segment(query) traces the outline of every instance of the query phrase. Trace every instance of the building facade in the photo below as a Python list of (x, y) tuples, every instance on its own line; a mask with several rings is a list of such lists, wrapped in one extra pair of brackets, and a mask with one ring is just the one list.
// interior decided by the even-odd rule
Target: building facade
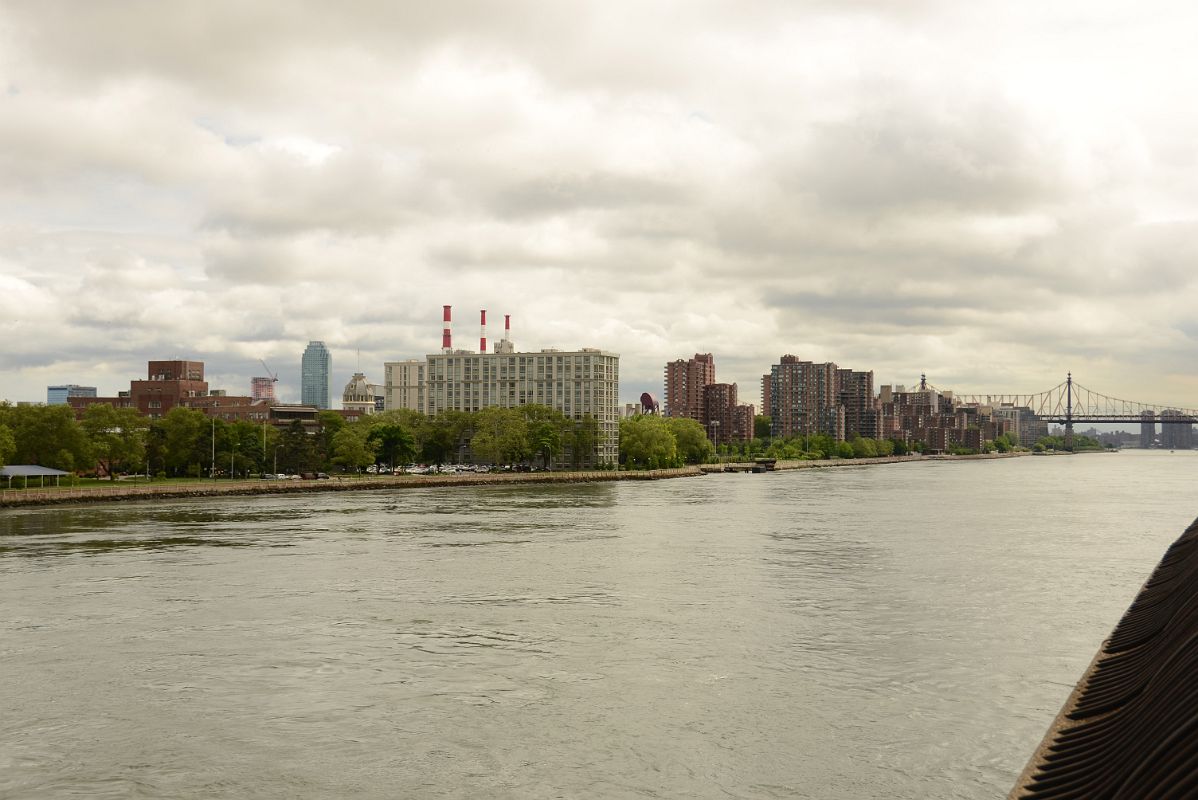
[(1154, 447), (1156, 443), (1156, 417), (1155, 412), (1149, 410), (1141, 412), (1140, 437), (1140, 447), (1146, 449)]
[(754, 407), (750, 405), (739, 405), (737, 399), (737, 384), (712, 383), (705, 386), (703, 390), (703, 417), (701, 421), (707, 433), (708, 438), (714, 446), (746, 442), (753, 438)]
[(671, 417), (684, 417), (703, 422), (703, 387), (715, 382), (715, 370), (713, 354), (696, 354), (689, 360), (680, 359), (666, 364), (664, 369), (665, 389), (665, 415)]
[(330, 395), (331, 356), (323, 341), (310, 341), (303, 354), (301, 364), (301, 404), (314, 406), (319, 409), (327, 409), (331, 408)]
[(47, 405), (64, 405), (68, 404), (68, 399), (72, 397), (97, 397), (97, 388), (70, 384), (68, 385), (47, 386)]
[(151, 419), (161, 418), (176, 406), (189, 406), (194, 399), (204, 397), (209, 394), (208, 385), (204, 378), (204, 363), (199, 361), (168, 360), (148, 362), (146, 380), (131, 380), (129, 392), (120, 392), (117, 397), (69, 396), (67, 401), (80, 419), (89, 405), (106, 403), (118, 408), (133, 408)]
[(349, 412), (356, 412), (361, 415), (372, 414), (383, 409), (380, 406), (382, 388), (375, 384), (370, 383), (363, 373), (357, 371), (351, 378), (344, 388), (342, 399), (342, 410)]
[(789, 438), (797, 436), (828, 435), (838, 442), (845, 439), (845, 412), (840, 403), (836, 363), (815, 363), (801, 360), (794, 355), (785, 355), (771, 369), (768, 394), (770, 399), (771, 436)]
[(848, 369), (837, 370), (837, 382), (838, 402), (844, 409), (844, 434), (846, 439), (852, 439), (856, 437), (876, 439), (880, 436), (879, 415), (875, 400), (872, 371), (861, 372)]
[(384, 363), (384, 386), (383, 393), (385, 410), (407, 409), (424, 412), (426, 408), (425, 395), (425, 376), (427, 361), (422, 358)]
[[(423, 413), (434, 416), (445, 411), (473, 412), (492, 406), (515, 408), (532, 403), (546, 405), (561, 412), (568, 418), (578, 420), (587, 415), (594, 417), (598, 425), (598, 442), (594, 454), (584, 454), (582, 461), (588, 466), (618, 461), (618, 427), (620, 414), (618, 401), (619, 355), (585, 347), (577, 351), (544, 350), (533, 353), (520, 353), (509, 347), (498, 347), (500, 352), (480, 353), (460, 350), (426, 356)], [(563, 454), (562, 461), (568, 461), (568, 454)]]
[(262, 401), (270, 403), (276, 402), (275, 386), (277, 379), (272, 377), (252, 377), (250, 397), (257, 401)]
[(1192, 449), (1194, 444), (1193, 429), (1193, 418), (1175, 409), (1166, 409), (1160, 413), (1161, 430), (1160, 437), (1160, 447), (1170, 449)]

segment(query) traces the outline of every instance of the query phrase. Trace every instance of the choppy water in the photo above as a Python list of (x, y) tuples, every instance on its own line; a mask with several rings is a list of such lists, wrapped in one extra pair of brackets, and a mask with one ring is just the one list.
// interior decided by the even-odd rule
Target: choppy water
[(986, 798), (1004, 795), (1099, 645), (1169, 544), (1198, 513), (1198, 454), (1132, 453), (863, 467), (641, 483), (473, 488), (227, 499), (0, 512), (0, 797), (641, 797)]

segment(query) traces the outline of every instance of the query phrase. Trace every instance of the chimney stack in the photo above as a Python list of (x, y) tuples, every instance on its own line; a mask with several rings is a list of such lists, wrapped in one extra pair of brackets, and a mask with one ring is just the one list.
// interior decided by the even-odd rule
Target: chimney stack
[(448, 353), (452, 352), (452, 334), (451, 309), (451, 305), (443, 305), (443, 335), (442, 348), (444, 353)]
[(510, 340), (510, 315), (504, 314), (505, 320), (504, 341)]
[(484, 309), (480, 311), (480, 354), (487, 354), (486, 325), (486, 310)]

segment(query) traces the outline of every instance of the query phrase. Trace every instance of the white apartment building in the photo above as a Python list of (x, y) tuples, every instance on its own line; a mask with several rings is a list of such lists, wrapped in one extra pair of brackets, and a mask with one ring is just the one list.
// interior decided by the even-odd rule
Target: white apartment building
[(509, 341), (497, 343), (495, 353), (481, 353), (461, 350), (429, 355), (424, 359), (385, 363), (387, 408), (413, 408), (433, 416), (445, 410), (472, 412), (491, 406), (513, 408), (531, 403), (542, 404), (560, 411), (569, 418), (580, 419), (589, 413), (598, 422), (598, 442), (594, 456), (583, 460), (588, 465), (617, 462), (620, 409), (618, 403), (619, 355), (591, 348), (574, 351), (543, 350), (533, 353), (515, 352)]
[(402, 361), (384, 363), (384, 384), (385, 410), (407, 409), (425, 412), (425, 374), (427, 363), (424, 359), (410, 359)]

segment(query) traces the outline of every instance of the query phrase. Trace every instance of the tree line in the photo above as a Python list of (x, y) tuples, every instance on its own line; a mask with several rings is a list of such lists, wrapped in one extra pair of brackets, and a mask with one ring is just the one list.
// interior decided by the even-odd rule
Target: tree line
[[(0, 463), (32, 464), (85, 473), (141, 473), (167, 477), (193, 477), (274, 472), (362, 471), (373, 465), (395, 468), (415, 461), (437, 465), (466, 460), (495, 465), (539, 463), (543, 468), (561, 460), (574, 468), (592, 464), (599, 433), (598, 423), (590, 414), (577, 421), (547, 406), (531, 404), (516, 408), (491, 407), (472, 413), (449, 411), (431, 417), (408, 409), (363, 416), (351, 423), (334, 411), (318, 412), (315, 426), (294, 422), (282, 429), (270, 424), (216, 419), (196, 410), (179, 407), (152, 421), (134, 410), (103, 404), (90, 405), (79, 422), (69, 406), (14, 406), (0, 402)], [(776, 458), (783, 459), (867, 458), (920, 452), (922, 445), (898, 439), (854, 439), (839, 442), (824, 434), (770, 439), (768, 417), (757, 416), (753, 440), (714, 447), (701, 424), (691, 419), (641, 415), (620, 421), (619, 464), (628, 469), (657, 469), (724, 459)], [(1004, 435), (986, 446), (1004, 452), (1018, 444)], [(1085, 447), (1085, 437), (1074, 437)], [(1058, 444), (1048, 439), (1041, 446)]]
[(437, 465), (464, 460), (468, 452), (475, 462), (490, 464), (539, 463), (545, 467), (562, 458), (576, 468), (592, 462), (599, 435), (598, 421), (588, 414), (578, 421), (544, 405), (529, 405), (514, 409), (489, 408), (473, 413), (449, 411), (432, 417), (405, 409), (366, 415), (351, 423), (335, 411), (318, 411), (315, 427), (296, 421), (281, 429), (269, 423), (220, 420), (193, 409), (175, 407), (159, 419), (150, 419), (131, 409), (99, 404), (90, 405), (79, 422), (70, 406), (15, 406), (0, 402), (0, 464), (30, 464), (83, 473), (120, 474), (148, 474), (164, 477), (238, 476), (267, 472), (305, 473), (341, 469), (359, 471), (374, 465), (397, 467), (416, 461)]

